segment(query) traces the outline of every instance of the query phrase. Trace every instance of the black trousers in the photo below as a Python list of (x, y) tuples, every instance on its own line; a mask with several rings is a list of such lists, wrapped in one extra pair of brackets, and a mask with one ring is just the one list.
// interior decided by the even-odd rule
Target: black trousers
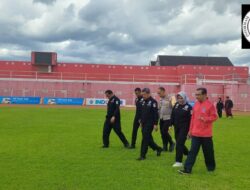
[(191, 148), (184, 166), (185, 170), (191, 172), (200, 148), (201, 145), (202, 147), (202, 148), (205, 160), (205, 163), (208, 171), (214, 171), (216, 167), (215, 159), (214, 157), (214, 153), (213, 142), (212, 137), (192, 137)]
[(105, 146), (109, 146), (109, 137), (112, 129), (113, 129), (120, 139), (125, 146), (126, 144), (127, 146), (128, 142), (126, 138), (121, 130), (121, 125), (120, 120), (115, 120), (115, 123), (112, 124), (110, 121), (110, 119), (106, 119), (104, 124), (103, 133), (103, 145)]
[(222, 109), (217, 109), (217, 113), (220, 119), (222, 116)]
[(139, 119), (139, 117), (135, 117), (133, 123), (132, 138), (131, 142), (131, 146), (135, 146), (137, 137), (138, 130), (140, 126)]
[(155, 150), (159, 150), (162, 148), (158, 146), (154, 141), (152, 136), (153, 126), (154, 125), (142, 125), (142, 135), (141, 152), (141, 157), (144, 157), (145, 159), (148, 150), (148, 146), (152, 148), (155, 152)]
[(173, 144), (173, 142), (172, 138), (169, 133), (169, 128), (171, 125), (171, 120), (162, 120), (161, 118), (160, 123), (160, 128), (161, 136), (163, 145), (164, 146), (162, 147), (167, 149), (168, 145), (169, 142), (171, 144), (169, 145)]
[(180, 126), (175, 126), (175, 131), (176, 147), (176, 162), (182, 162), (183, 156), (184, 155), (188, 155), (188, 149), (185, 145), (185, 143), (186, 141), (189, 128), (189, 126), (187, 125), (184, 125)]

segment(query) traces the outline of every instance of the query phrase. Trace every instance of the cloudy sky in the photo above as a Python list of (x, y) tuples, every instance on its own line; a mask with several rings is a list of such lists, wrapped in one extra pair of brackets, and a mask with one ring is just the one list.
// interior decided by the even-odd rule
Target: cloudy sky
[(240, 0), (154, 0), (0, 0), (0, 60), (30, 60), (30, 51), (53, 51), (57, 52), (59, 61), (64, 62), (112, 63), (119, 64), (131, 64), (146, 65), (159, 54), (178, 55), (215, 56), (228, 56), (235, 65), (245, 65), (250, 66), (250, 50), (241, 50), (241, 5), (250, 1)]

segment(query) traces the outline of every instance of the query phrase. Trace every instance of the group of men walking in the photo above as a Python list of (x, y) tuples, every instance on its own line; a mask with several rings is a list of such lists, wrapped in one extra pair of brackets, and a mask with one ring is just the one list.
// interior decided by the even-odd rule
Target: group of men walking
[[(183, 154), (187, 156), (183, 171), (179, 169), (179, 173), (184, 174), (190, 174), (201, 145), (202, 147), (206, 166), (208, 171), (215, 171), (215, 164), (212, 134), (212, 124), (217, 118), (215, 106), (207, 99), (207, 90), (204, 88), (198, 88), (196, 91), (196, 97), (197, 101), (192, 109), (191, 105), (188, 102), (187, 96), (184, 92), (180, 92), (176, 95), (177, 101), (173, 106), (171, 98), (167, 95), (166, 91), (163, 87), (159, 87), (157, 92), (160, 98), (159, 104), (152, 96), (149, 88), (142, 89), (138, 88), (135, 89), (136, 101), (135, 99), (136, 111), (133, 123), (131, 146), (121, 130), (120, 111), (120, 102), (119, 98), (115, 96), (110, 89), (105, 92), (106, 96), (109, 100), (107, 106), (107, 113), (103, 131), (103, 148), (109, 148), (109, 136), (112, 129), (113, 129), (123, 143), (124, 147), (132, 149), (136, 148), (136, 142), (138, 129), (141, 127), (142, 133), (142, 139), (139, 158), (137, 160), (141, 161), (146, 159), (147, 152), (149, 147), (156, 151), (156, 155), (160, 156), (162, 151), (167, 151), (172, 152), (176, 148), (175, 162), (172, 167), (182, 167)], [(158, 122), (160, 125), (160, 129), (163, 147), (156, 144), (151, 133), (158, 130)], [(174, 125), (175, 137), (176, 144), (169, 133), (169, 128)], [(185, 145), (185, 144), (187, 138), (192, 138), (190, 151)]]
[(229, 118), (233, 118), (232, 110), (233, 106), (233, 101), (228, 97), (230, 96), (227, 96), (225, 102), (225, 106), (222, 100), (222, 98), (219, 98), (217, 103), (216, 106), (217, 111), (219, 118), (222, 118), (222, 113), (224, 108), (225, 109), (226, 117)]

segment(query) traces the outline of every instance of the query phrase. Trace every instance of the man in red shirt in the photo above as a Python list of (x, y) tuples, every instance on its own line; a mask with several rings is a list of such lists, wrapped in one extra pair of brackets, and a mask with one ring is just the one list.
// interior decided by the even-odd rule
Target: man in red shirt
[(207, 92), (206, 88), (198, 88), (196, 91), (196, 99), (198, 100), (195, 104), (193, 108), (193, 112), (190, 125), (188, 136), (192, 138), (191, 147), (191, 148), (184, 166), (184, 170), (179, 170), (178, 172), (182, 174), (191, 174), (193, 165), (194, 165), (197, 156), (201, 145), (205, 159), (205, 163), (208, 171), (214, 171), (216, 166), (214, 156), (214, 152), (212, 136), (212, 123), (217, 120), (218, 116), (217, 115), (215, 106), (207, 99)]

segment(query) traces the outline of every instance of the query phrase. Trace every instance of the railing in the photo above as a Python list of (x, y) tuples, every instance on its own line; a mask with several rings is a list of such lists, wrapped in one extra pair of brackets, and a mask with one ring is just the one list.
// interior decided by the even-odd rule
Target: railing
[(198, 75), (190, 74), (186, 74), (181, 76), (181, 84), (246, 84), (250, 78), (250, 76), (235, 76), (235, 74), (225, 75), (202, 75), (196, 74)]
[(81, 73), (59, 72), (55, 72), (47, 73), (32, 71), (6, 71), (0, 70), (0, 78), (17, 79), (21, 78), (28, 79), (37, 79), (35, 80), (44, 79), (66, 80), (75, 80), (96, 81), (118, 81), (139, 82), (164, 82), (179, 83), (180, 79), (180, 77), (175, 75), (151, 75), (135, 74), (137, 75), (129, 74), (125, 74), (97, 73)]
[(239, 77), (234, 74), (228, 75), (202, 75), (186, 74), (181, 76), (173, 75), (159, 75), (127, 74), (122, 74), (100, 73), (83, 73), (61, 72), (54, 72), (48, 73), (33, 71), (12, 71), (0, 70), (0, 78), (17, 79), (33, 79), (38, 80), (42, 79), (61, 80), (73, 80), (96, 81), (108, 81), (112, 82), (116, 81), (137, 82), (143, 82), (166, 83), (190, 84), (206, 84), (210, 83), (231, 84), (246, 84), (249, 79), (249, 76), (243, 76)]
[(234, 109), (238, 111), (250, 112), (250, 103), (234, 103), (234, 107), (236, 107)]
[[(24, 89), (4, 88), (0, 88), (0, 96), (18, 96), (27, 97), (31, 96), (37, 97), (35, 96), (44, 97), (58, 97), (65, 98), (69, 97), (73, 98), (73, 97), (77, 98), (82, 97), (88, 98), (89, 94), (92, 94), (94, 98), (95, 97), (99, 96), (99, 98), (105, 98), (103, 94), (97, 94), (95, 90), (88, 89), (87, 91), (83, 90), (75, 89), (77, 90), (58, 90), (38, 89)], [(133, 91), (123, 91), (125, 92), (116, 93), (120, 96), (125, 99), (126, 99), (127, 105), (133, 105), (134, 103), (134, 96)], [(250, 110), (250, 103), (243, 103), (239, 103), (236, 99), (234, 102), (234, 110), (236, 111), (240, 111), (249, 112)], [(216, 103), (217, 99), (218, 96), (225, 97), (225, 94), (216, 94), (216, 98), (210, 97), (211, 101), (215, 103)]]

